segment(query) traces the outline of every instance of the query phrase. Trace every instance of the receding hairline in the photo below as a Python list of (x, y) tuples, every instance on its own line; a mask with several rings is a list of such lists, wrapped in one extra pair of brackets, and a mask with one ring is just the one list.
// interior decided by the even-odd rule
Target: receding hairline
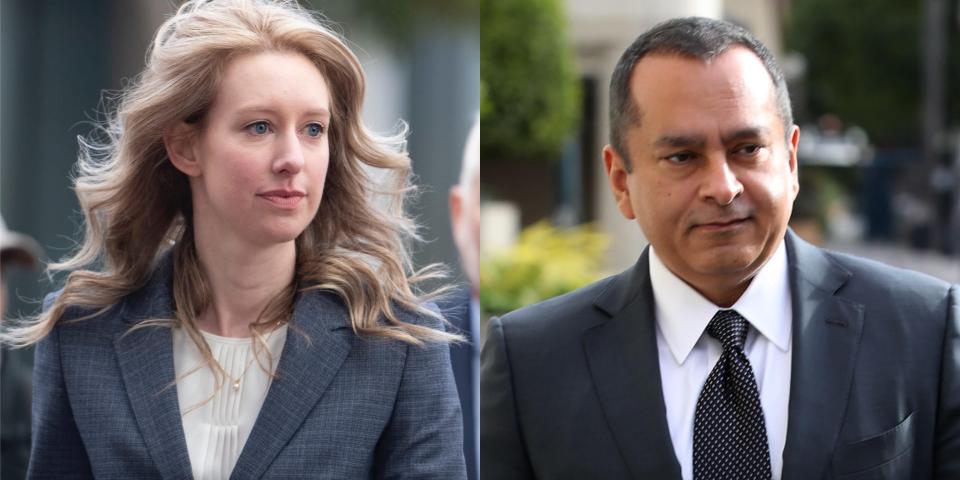
[[(641, 127), (643, 112), (636, 92), (633, 86), (637, 68), (644, 59), (650, 58), (687, 60), (700, 63), (709, 66), (722, 56), (734, 50), (739, 50), (749, 54), (758, 61), (770, 82), (771, 101), (777, 117), (781, 119), (785, 132), (789, 132), (788, 118), (782, 118), (779, 105), (777, 80), (772, 72), (766, 66), (763, 58), (748, 44), (738, 41), (732, 41), (722, 47), (711, 51), (703, 55), (693, 54), (669, 45), (655, 47), (645, 52), (634, 61), (625, 75), (625, 95), (618, 126), (611, 123), (610, 130), (617, 129), (618, 137), (624, 137), (627, 129)], [(620, 155), (628, 159), (627, 145), (625, 141), (620, 141), (613, 145)]]
[[(635, 100), (635, 92), (633, 88), (633, 80), (637, 72), (637, 67), (646, 59), (677, 59), (700, 63), (709, 67), (721, 57), (735, 51), (740, 51), (748, 54), (756, 60), (770, 81), (770, 85), (774, 94), (774, 103), (776, 103), (775, 93), (777, 88), (776, 80), (764, 66), (763, 59), (746, 45), (741, 43), (732, 43), (706, 57), (702, 57), (666, 47), (651, 50), (636, 60), (630, 68), (626, 78), (626, 87), (627, 99)], [(629, 104), (637, 114), (641, 114), (638, 103), (634, 101)]]
[(735, 46), (742, 46), (759, 58), (774, 86), (776, 110), (788, 132), (793, 122), (793, 118), (788, 89), (781, 69), (769, 48), (742, 26), (726, 21), (702, 17), (686, 17), (671, 19), (657, 24), (638, 36), (624, 51), (614, 68), (610, 83), (609, 96), (610, 142), (613, 148), (629, 162), (629, 157), (625, 147), (625, 130), (642, 122), (642, 115), (639, 106), (634, 100), (631, 79), (636, 66), (645, 56), (659, 54), (670, 54), (707, 61), (717, 57)]

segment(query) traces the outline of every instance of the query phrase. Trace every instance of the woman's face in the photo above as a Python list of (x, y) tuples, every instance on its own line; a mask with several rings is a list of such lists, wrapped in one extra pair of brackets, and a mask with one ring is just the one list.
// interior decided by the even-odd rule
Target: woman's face
[(305, 56), (296, 53), (264, 52), (237, 57), (226, 66), (220, 88), (194, 142), (192, 151), (199, 175), (191, 175), (195, 222), (198, 228), (224, 241), (239, 240), (246, 244), (267, 246), (294, 240), (308, 225), (316, 215), (322, 197), (329, 160), (328, 132), (330, 120), (330, 93), (321, 72)]

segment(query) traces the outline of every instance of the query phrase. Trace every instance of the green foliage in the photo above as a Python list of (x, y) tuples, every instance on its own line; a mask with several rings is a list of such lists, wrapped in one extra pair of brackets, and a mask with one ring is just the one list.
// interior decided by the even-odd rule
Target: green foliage
[(579, 84), (572, 62), (572, 51), (566, 35), (566, 23), (561, 0), (481, 0), (481, 72), (482, 96), (481, 121), (483, 125), (481, 140), (482, 157), (486, 159), (557, 159), (565, 141), (573, 131), (579, 116)]
[(609, 242), (608, 236), (587, 225), (561, 231), (546, 222), (542, 221), (524, 229), (517, 244), (509, 252), (483, 259), (481, 263), (480, 297), (482, 310), (488, 314), (497, 315), (580, 288), (598, 279), (601, 274), (600, 265), (603, 253)]
[(921, 31), (922, 3), (918, 0), (875, 0), (869, 3), (823, 0), (795, 0), (787, 40), (788, 48), (803, 53), (808, 62), (807, 81), (810, 114), (814, 117), (827, 113), (836, 113), (847, 123), (858, 124), (868, 132), (875, 143), (882, 145), (901, 145), (919, 142), (919, 123), (922, 94), (920, 69), (922, 64)]

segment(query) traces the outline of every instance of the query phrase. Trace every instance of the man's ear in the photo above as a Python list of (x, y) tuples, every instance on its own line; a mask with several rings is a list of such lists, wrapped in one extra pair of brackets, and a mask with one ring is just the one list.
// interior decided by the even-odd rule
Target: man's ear
[(789, 143), (787, 146), (789, 150), (789, 165), (792, 176), (792, 186), (794, 197), (795, 198), (799, 191), (798, 153), (798, 149), (800, 133), (800, 128), (794, 124), (791, 128), (791, 132), (789, 138)]
[(197, 158), (196, 151), (197, 132), (195, 127), (184, 122), (179, 122), (174, 126), (169, 128), (165, 131), (163, 136), (164, 144), (168, 157), (176, 168), (185, 174), (191, 177), (197, 177), (201, 175), (202, 170)]
[(451, 224), (454, 240), (456, 245), (461, 249), (463, 240), (462, 227), (464, 220), (463, 216), (464, 196), (464, 191), (460, 185), (455, 185), (451, 187), (449, 194), (449, 209), (451, 217)]
[(608, 144), (603, 148), (603, 156), (605, 169), (611, 189), (619, 210), (624, 217), (631, 220), (636, 218), (630, 199), (630, 193), (627, 187), (627, 177), (629, 173), (626, 168), (625, 160), (617, 151), (614, 147)]

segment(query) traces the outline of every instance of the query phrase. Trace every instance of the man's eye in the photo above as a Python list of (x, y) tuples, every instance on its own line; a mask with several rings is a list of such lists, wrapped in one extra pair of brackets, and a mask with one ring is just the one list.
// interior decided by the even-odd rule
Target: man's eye
[(758, 153), (762, 147), (761, 145), (751, 144), (749, 145), (745, 145), (737, 149), (735, 153), (741, 153), (747, 155), (754, 155)]
[(324, 133), (325, 129), (324, 125), (317, 123), (311, 123), (306, 126), (304, 130), (307, 135), (311, 137), (318, 137)]
[(684, 164), (689, 162), (694, 156), (689, 152), (678, 152), (663, 158), (672, 163), (679, 164)]
[(263, 135), (269, 132), (269, 124), (265, 121), (258, 121), (248, 125), (246, 128), (250, 133), (257, 135)]

